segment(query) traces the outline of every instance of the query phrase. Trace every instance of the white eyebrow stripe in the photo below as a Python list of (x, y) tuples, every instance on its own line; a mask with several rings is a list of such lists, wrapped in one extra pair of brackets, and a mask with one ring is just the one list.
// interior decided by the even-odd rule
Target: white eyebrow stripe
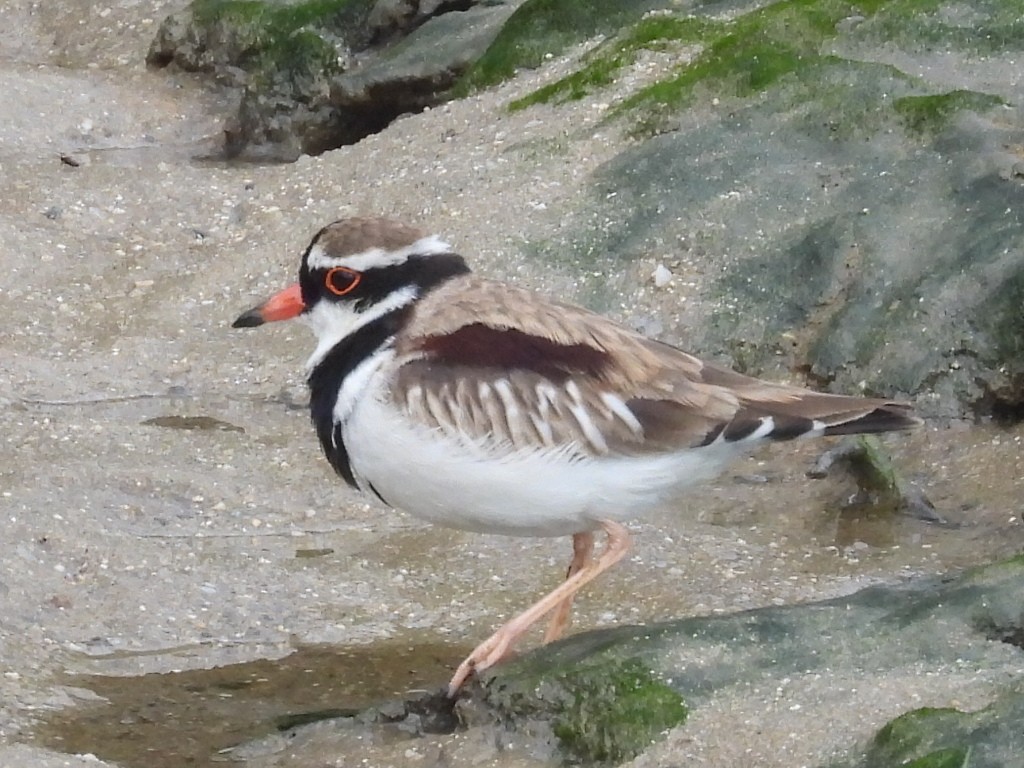
[(428, 255), (453, 253), (452, 246), (435, 235), (428, 235), (401, 249), (387, 250), (376, 247), (357, 253), (338, 256), (331, 256), (319, 242), (312, 245), (306, 257), (307, 266), (312, 269), (328, 269), (339, 266), (344, 266), (357, 271), (363, 271), (373, 268), (401, 265), (414, 255)]

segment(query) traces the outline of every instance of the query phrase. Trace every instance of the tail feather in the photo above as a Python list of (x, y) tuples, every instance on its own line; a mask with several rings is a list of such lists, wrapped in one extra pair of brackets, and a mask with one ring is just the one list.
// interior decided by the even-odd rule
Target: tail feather
[(851, 414), (847, 418), (829, 419), (823, 434), (830, 436), (853, 434), (869, 434), (912, 429), (923, 424), (922, 420), (911, 412), (909, 405), (898, 403), (887, 403), (876, 406), (873, 410)]
[(778, 441), (790, 440), (803, 436), (823, 435), (830, 436), (878, 433), (912, 429), (922, 424), (921, 420), (912, 413), (910, 405), (886, 400), (833, 395), (788, 389), (784, 391), (780, 390), (776, 399), (747, 400), (728, 423), (719, 425), (716, 430), (705, 438), (704, 445), (721, 436), (727, 442), (737, 442), (755, 439)]

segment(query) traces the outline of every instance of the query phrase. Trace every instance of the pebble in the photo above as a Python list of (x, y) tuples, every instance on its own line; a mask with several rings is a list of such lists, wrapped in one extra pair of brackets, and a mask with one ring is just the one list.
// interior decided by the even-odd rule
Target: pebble
[(652, 277), (655, 285), (658, 288), (662, 288), (668, 285), (673, 277), (672, 272), (662, 264), (659, 264), (652, 273)]

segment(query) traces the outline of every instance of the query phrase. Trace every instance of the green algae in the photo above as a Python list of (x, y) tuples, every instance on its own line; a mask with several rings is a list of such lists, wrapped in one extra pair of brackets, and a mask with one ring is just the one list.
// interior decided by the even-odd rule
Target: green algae
[(965, 90), (955, 90), (949, 92), (926, 95), (907, 96), (894, 100), (893, 108), (907, 129), (912, 133), (928, 135), (940, 133), (949, 123), (953, 116), (964, 110), (981, 112), (1006, 103), (1000, 96)]
[[(650, 136), (668, 130), (671, 117), (698, 99), (748, 99), (784, 83), (793, 84), (790, 106), (814, 100), (835, 105), (841, 111), (831, 125), (849, 136), (864, 121), (875, 128), (898, 121), (913, 133), (938, 132), (955, 113), (964, 110), (982, 111), (1004, 102), (995, 95), (960, 90), (944, 94), (913, 94), (924, 86), (921, 80), (887, 65), (845, 58), (830, 51), (832, 41), (842, 38), (852, 41), (882, 39), (912, 49), (929, 49), (935, 40), (977, 51), (980, 44), (968, 32), (978, 26), (988, 47), (1015, 47), (1023, 22), (1008, 4), (992, 0), (971, 11), (967, 20), (959, 20), (937, 0), (860, 0), (779, 0), (726, 21), (666, 11), (643, 15), (652, 3), (628, 7), (612, 0), (556, 3), (551, 0), (534, 0), (523, 5), (455, 92), (460, 95), (510, 77), (518, 68), (539, 66), (544, 57), (599, 34), (619, 31), (584, 55), (576, 71), (509, 104), (513, 112), (535, 104), (576, 100), (607, 86), (645, 50), (658, 51), (690, 44), (698, 50), (690, 61), (624, 99), (610, 113), (610, 117), (632, 116), (634, 137)], [(894, 100), (890, 92), (853, 93), (856, 83), (843, 82), (845, 69), (888, 69), (888, 77), (901, 84)], [(716, 3), (702, 4), (701, 13), (713, 14)], [(955, 35), (948, 30), (965, 28), (964, 34)]]
[(1024, 742), (1019, 726), (1024, 708), (1024, 693), (1017, 687), (1001, 694), (988, 706), (973, 712), (966, 712), (951, 708), (925, 707), (909, 711), (891, 720), (878, 731), (860, 758), (842, 764), (865, 768), (888, 767), (897, 768), (989, 768), (1017, 764)]
[(907, 712), (890, 721), (878, 731), (868, 750), (866, 764), (894, 766), (894, 768), (963, 768), (969, 765), (972, 750), (970, 746), (962, 743), (949, 745), (950, 741), (965, 741), (969, 732), (975, 729), (981, 713), (973, 714), (965, 713), (955, 709), (924, 707)]
[(684, 722), (688, 714), (688, 709), (681, 696), (654, 675), (646, 665), (636, 658), (609, 658), (600, 654), (592, 658), (568, 664), (538, 664), (495, 679), (487, 689), (488, 700), (511, 722), (540, 721), (548, 723), (564, 754), (569, 760), (586, 764), (618, 763), (637, 756), (666, 731)]
[(356, 4), (359, 0), (310, 0), (293, 4), (278, 4), (261, 0), (194, 0), (191, 6), (194, 18), (198, 24), (207, 25), (223, 22), (249, 26), (265, 39), (272, 39), (279, 35), (286, 35), (306, 25), (330, 23), (343, 11)]
[(577, 71), (526, 96), (511, 103), (510, 110), (515, 111), (540, 103), (557, 102), (581, 99), (590, 93), (613, 82), (617, 73), (634, 62), (643, 50), (663, 50), (673, 43), (697, 43), (705, 38), (713, 23), (694, 17), (654, 16), (642, 20), (611, 40), (604, 42), (584, 57), (584, 66)]
[(548, 55), (556, 55), (574, 45), (601, 34), (613, 34), (623, 26), (640, 19), (646, 11), (671, 5), (669, 1), (645, 0), (528, 0), (513, 13), (487, 51), (464, 75), (453, 93), (459, 96), (496, 84), (512, 77), (519, 68), (537, 68)]
[(842, 60), (824, 51), (824, 44), (839, 34), (838, 27), (845, 19), (868, 11), (869, 3), (859, 5), (831, 0), (782, 0), (742, 16), (725, 26), (717, 36), (706, 41), (706, 47), (691, 63), (679, 69), (675, 74), (642, 89), (622, 102), (616, 110), (617, 114), (638, 113), (636, 135), (649, 135), (660, 131), (665, 113), (677, 111), (703, 93), (719, 98), (747, 98), (773, 87), (786, 78), (806, 82), (819, 82), (823, 66), (837, 63)]
[(954, 708), (943, 708), (923, 707), (905, 713), (890, 721), (879, 730), (873, 741), (873, 748), (895, 756), (909, 753), (918, 748), (925, 740), (927, 734), (930, 730), (929, 726), (941, 718), (964, 714)]
[(926, 52), (944, 51), (952, 48), (982, 54), (1003, 50), (1021, 50), (1024, 46), (1024, 19), (1019, 2), (1015, 0), (976, 0), (970, 3), (954, 4), (944, 0), (898, 0), (887, 3), (876, 3), (878, 13), (867, 23), (859, 26), (853, 36), (870, 42), (888, 42), (910, 50)]
[(688, 711), (680, 696), (665, 684), (653, 678), (649, 670), (634, 659), (615, 665), (582, 666), (557, 677), (567, 690), (566, 706), (554, 717), (553, 730), (564, 750), (583, 762), (617, 762), (634, 757), (650, 745), (659, 734), (685, 721)]
[(347, 22), (367, 2), (363, 0), (310, 0), (294, 4), (279, 4), (250, 0), (195, 0), (191, 6), (193, 24), (200, 34), (223, 41), (227, 39), (234, 64), (263, 77), (277, 71), (316, 74), (327, 74), (340, 71), (339, 52), (332, 39), (342, 36)]
[(950, 748), (938, 750), (922, 757), (903, 764), (902, 768), (969, 768), (971, 750), (967, 748)]

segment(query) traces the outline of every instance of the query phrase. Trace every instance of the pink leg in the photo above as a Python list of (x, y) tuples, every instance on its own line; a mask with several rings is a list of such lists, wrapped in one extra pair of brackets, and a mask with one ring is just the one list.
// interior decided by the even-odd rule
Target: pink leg
[[(594, 535), (589, 532), (573, 534), (573, 556), (566, 575), (567, 580), (583, 569), (589, 562), (593, 552), (594, 544)], [(549, 625), (544, 637), (544, 643), (552, 642), (562, 637), (571, 622), (571, 611), (574, 600), (574, 594), (564, 599), (555, 609), (551, 617)]]
[(570, 601), (581, 588), (623, 558), (629, 549), (630, 539), (627, 530), (618, 523), (603, 520), (600, 525), (607, 535), (607, 543), (598, 558), (585, 564), (555, 589), (523, 612), (502, 626), (486, 640), (476, 647), (472, 652), (459, 666), (449, 684), (448, 695), (453, 698), (471, 674), (487, 669), (502, 659), (511, 647), (534, 623), (566, 601)]

